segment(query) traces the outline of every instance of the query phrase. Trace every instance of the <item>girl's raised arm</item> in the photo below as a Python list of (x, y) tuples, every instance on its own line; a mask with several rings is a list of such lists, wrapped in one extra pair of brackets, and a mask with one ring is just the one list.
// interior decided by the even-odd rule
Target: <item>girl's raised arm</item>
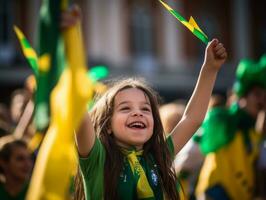
[(222, 65), (225, 61), (227, 57), (226, 51), (222, 44), (216, 39), (213, 39), (206, 48), (204, 62), (201, 69), (197, 82), (192, 95), (187, 105), (184, 113), (180, 121), (173, 130), (171, 134), (173, 141), (175, 149), (176, 155), (181, 149), (197, 130), (201, 124), (204, 119), (215, 82), (217, 74)]
[(89, 153), (92, 148), (95, 141), (95, 134), (94, 130), (90, 117), (88, 113), (86, 113), (79, 128), (76, 133), (76, 142), (78, 151), (80, 156), (83, 157), (87, 157)]

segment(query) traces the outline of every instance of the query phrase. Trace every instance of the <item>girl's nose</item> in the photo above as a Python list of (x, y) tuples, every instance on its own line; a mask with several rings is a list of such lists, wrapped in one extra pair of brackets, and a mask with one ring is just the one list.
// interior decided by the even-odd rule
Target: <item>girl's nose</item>
[(132, 114), (132, 116), (143, 116), (143, 114), (139, 111), (133, 111)]

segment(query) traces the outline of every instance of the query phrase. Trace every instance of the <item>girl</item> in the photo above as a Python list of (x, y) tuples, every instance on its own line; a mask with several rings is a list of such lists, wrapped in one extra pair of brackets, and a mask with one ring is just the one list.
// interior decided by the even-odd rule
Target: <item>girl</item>
[[(85, 115), (82, 123), (76, 134), (76, 139), (77, 147), (80, 158), (80, 166), (86, 199), (100, 200), (101, 199), (125, 199), (129, 200), (138, 199), (167, 199), (174, 200), (179, 199), (178, 192), (176, 186), (176, 176), (171, 166), (174, 157), (186, 143), (196, 131), (203, 121), (218, 71), (225, 60), (227, 56), (226, 50), (218, 40), (214, 39), (208, 45), (205, 52), (205, 57), (195, 89), (183, 115), (183, 117), (173, 130), (170, 136), (165, 140), (164, 133), (158, 109), (158, 99), (156, 93), (142, 81), (132, 78), (119, 81), (112, 86), (96, 103), (90, 113)], [(62, 26), (64, 28), (76, 22), (66, 12), (62, 17), (66, 19)]]
[(215, 39), (208, 44), (206, 49), (205, 58), (195, 89), (181, 120), (176, 126), (169, 137), (165, 140), (161, 121), (159, 116), (158, 107), (158, 101), (156, 95), (153, 90), (137, 79), (128, 79), (118, 82), (113, 86), (98, 100), (90, 114), (86, 115), (76, 135), (77, 146), (80, 157), (80, 166), (87, 199), (170, 199), (178, 199), (178, 193), (176, 189), (176, 178), (175, 174), (172, 170), (172, 159), (196, 131), (201, 124), (206, 112), (208, 104), (217, 74), (227, 55), (224, 46)]

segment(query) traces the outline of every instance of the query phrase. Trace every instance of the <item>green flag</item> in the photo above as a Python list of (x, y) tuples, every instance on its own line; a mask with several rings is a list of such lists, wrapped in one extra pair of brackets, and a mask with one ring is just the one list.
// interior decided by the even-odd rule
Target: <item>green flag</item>
[(43, 0), (40, 11), (37, 38), (37, 54), (41, 57), (44, 55), (48, 55), (50, 58), (50, 62), (47, 66), (42, 68), (40, 64), (38, 76), (36, 77), (37, 87), (35, 95), (35, 110), (34, 121), (37, 131), (43, 131), (47, 128), (49, 124), (49, 120), (50, 112), (49, 105), (50, 93), (53, 88), (57, 82), (60, 76), (64, 66), (64, 50), (63, 41), (60, 32), (59, 25), (60, 21), (61, 5), (61, 1), (47, 0)]

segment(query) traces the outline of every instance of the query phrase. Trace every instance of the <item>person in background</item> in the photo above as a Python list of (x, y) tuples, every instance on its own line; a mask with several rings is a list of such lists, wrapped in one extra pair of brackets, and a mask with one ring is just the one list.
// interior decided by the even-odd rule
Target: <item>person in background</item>
[(15, 139), (11, 134), (10, 137), (0, 138), (0, 173), (1, 177), (0, 182), (0, 194), (1, 200), (24, 200), (26, 194), (31, 173), (33, 164), (32, 162), (31, 155), (28, 149), (25, 141), (19, 139)]
[[(181, 182), (181, 183), (183, 189), (183, 193), (184, 199), (194, 199), (195, 186), (196, 184), (201, 165), (202, 165), (204, 158), (203, 154), (200, 151), (198, 146), (192, 137), (188, 142), (183, 148), (176, 156), (174, 162), (174, 167), (176, 171), (178, 178)], [(166, 133), (169, 133), (180, 120), (184, 111), (185, 107), (185, 103), (177, 103), (173, 102), (168, 104), (162, 105), (160, 108), (160, 112), (162, 120), (163, 125)], [(218, 106), (225, 106), (225, 100), (222, 95), (215, 94), (212, 95), (209, 103), (208, 110)]]
[(159, 109), (160, 114), (164, 130), (166, 134), (166, 135), (170, 134), (176, 125), (181, 119), (185, 109), (185, 103), (177, 101), (176, 102), (172, 102), (161, 105)]
[(29, 92), (25, 89), (21, 88), (13, 91), (11, 95), (10, 108), (11, 118), (14, 125), (15, 126), (18, 124), (21, 117), (25, 109), (27, 104), (29, 101), (31, 97)]
[(9, 107), (2, 103), (0, 103), (0, 138), (8, 134), (13, 131), (12, 123), (9, 110), (8, 108)]
[(259, 113), (256, 124), (256, 129), (260, 131), (262, 134), (262, 138), (259, 149), (259, 154), (258, 161), (256, 167), (256, 175), (257, 179), (256, 186), (256, 191), (255, 191), (257, 200), (258, 199), (266, 199), (266, 189), (265, 191), (266, 185), (266, 95), (265, 93), (264, 108), (260, 113)]
[[(181, 119), (185, 109), (185, 103), (183, 102), (175, 101), (177, 102), (172, 102), (161, 105), (159, 109), (161, 119), (165, 134), (168, 136)], [(181, 155), (184, 148), (186, 148), (187, 144), (186, 144), (176, 157), (174, 163), (174, 167), (177, 174), (177, 176), (180, 182), (182, 187), (182, 191), (179, 192), (180, 199), (187, 199), (188, 195), (188, 187), (189, 187), (186, 180), (182, 177), (180, 175), (180, 171), (182, 170), (179, 170), (180, 166), (178, 165), (176, 165), (176, 158)]]
[(31, 74), (25, 81), (24, 86), (25, 87), (14, 90), (11, 95), (10, 112), (11, 117), (14, 129), (13, 132), (12, 130), (13, 134), (17, 139), (22, 138), (28, 141), (32, 138), (36, 131), (33, 123), (34, 105), (33, 96), (35, 85), (35, 80), (33, 76)]
[[(255, 124), (259, 113), (263, 110), (265, 102), (266, 76), (266, 56), (263, 56), (258, 63), (249, 59), (241, 60), (237, 68), (236, 75), (236, 81), (233, 87), (234, 97), (230, 99), (230, 107), (219, 107), (212, 109), (208, 112), (199, 132), (202, 133), (197, 138), (201, 152), (206, 156), (200, 174), (196, 190), (197, 199), (230, 200), (237, 199), (246, 200), (250, 200), (254, 199), (255, 183), (255, 163), (258, 155), (260, 139), (261, 135), (256, 131)], [(236, 101), (232, 102), (233, 98)]]

